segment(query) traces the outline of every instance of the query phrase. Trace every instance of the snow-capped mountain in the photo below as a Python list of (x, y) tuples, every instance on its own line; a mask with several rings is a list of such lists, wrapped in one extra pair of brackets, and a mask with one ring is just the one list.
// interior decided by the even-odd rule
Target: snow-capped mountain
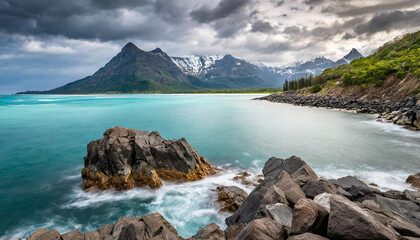
[(216, 61), (221, 59), (225, 56), (221, 55), (207, 56), (202, 56), (192, 55), (194, 56), (186, 57), (171, 57), (172, 61), (186, 74), (193, 75), (197, 75), (206, 74), (211, 67), (215, 64)]
[(224, 88), (230, 88), (237, 87), (242, 84), (251, 87), (277, 87), (282, 86), (285, 80), (291, 80), (309, 76), (311, 75), (315, 76), (321, 74), (325, 69), (337, 67), (342, 64), (346, 64), (358, 58), (363, 57), (354, 47), (347, 55), (335, 62), (324, 57), (317, 57), (311, 60), (297, 63), (291, 66), (283, 67), (271, 67), (260, 63), (254, 64), (248, 62), (244, 60), (238, 59), (230, 55), (201, 56), (181, 57), (171, 57), (172, 60), (183, 73), (201, 78), (204, 81), (201, 83), (203, 87)]

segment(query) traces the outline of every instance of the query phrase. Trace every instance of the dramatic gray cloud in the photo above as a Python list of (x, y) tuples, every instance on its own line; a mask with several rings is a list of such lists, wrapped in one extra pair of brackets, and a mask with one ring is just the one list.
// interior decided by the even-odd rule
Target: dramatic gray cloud
[(219, 0), (66, 0), (0, 0), (0, 93), (10, 93), (26, 90), (41, 90), (50, 89), (92, 74), (109, 60), (130, 40), (144, 50), (150, 50), (159, 47), (172, 56), (184, 56), (194, 54), (224, 54), (229, 53), (236, 57), (275, 66), (291, 64), (321, 55), (333, 59), (340, 58), (354, 47), (368, 56), (373, 50), (397, 36), (410, 32), (420, 30), (420, 1), (415, 0)]

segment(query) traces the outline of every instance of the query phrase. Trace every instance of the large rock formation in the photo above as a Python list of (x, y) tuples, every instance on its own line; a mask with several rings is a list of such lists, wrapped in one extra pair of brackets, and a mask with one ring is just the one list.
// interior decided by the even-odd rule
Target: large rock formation
[(166, 140), (162, 138), (158, 132), (141, 131), (119, 127), (113, 127), (104, 132), (104, 138), (90, 142), (87, 147), (87, 155), (84, 160), (85, 162), (82, 172), (84, 190), (93, 189), (105, 189), (114, 188), (118, 190), (130, 189), (136, 186), (142, 187), (147, 186), (151, 188), (158, 188), (162, 186), (162, 180), (173, 181), (192, 181), (201, 179), (208, 175), (214, 174), (217, 170), (210, 165), (184, 138), (177, 140)]

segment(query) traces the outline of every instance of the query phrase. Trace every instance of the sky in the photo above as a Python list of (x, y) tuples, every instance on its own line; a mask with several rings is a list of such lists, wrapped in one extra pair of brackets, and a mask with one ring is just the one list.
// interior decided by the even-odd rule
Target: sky
[(144, 50), (152, 50), (158, 47), (171, 56), (230, 54), (236, 57), (255, 63), (263, 63), (270, 66), (285, 66), (319, 56), (324, 56), (333, 60), (341, 58), (354, 47), (366, 56), (384, 43), (404, 34), (420, 30), (420, 0), (219, 0), (11, 0), (0, 0), (0, 94), (8, 94), (28, 90), (48, 90), (92, 74), (117, 54), (129, 40)]

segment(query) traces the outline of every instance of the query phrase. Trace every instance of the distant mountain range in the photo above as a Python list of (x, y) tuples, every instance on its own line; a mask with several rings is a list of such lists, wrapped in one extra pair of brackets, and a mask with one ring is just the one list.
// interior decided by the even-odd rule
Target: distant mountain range
[(319, 57), (310, 61), (299, 63), (289, 67), (270, 67), (260, 64), (253, 64), (230, 55), (179, 57), (170, 57), (159, 48), (152, 51), (143, 51), (130, 42), (123, 47), (121, 51), (104, 66), (91, 76), (75, 81), (58, 88), (47, 91), (32, 91), (22, 92), (17, 94), (83, 94), (106, 93), (168, 93), (193, 92), (202, 89), (229, 89), (275, 87), (281, 87), (286, 79), (294, 79), (311, 75), (318, 75), (325, 69), (348, 63), (363, 56), (355, 49), (341, 59), (335, 62), (324, 57)]

